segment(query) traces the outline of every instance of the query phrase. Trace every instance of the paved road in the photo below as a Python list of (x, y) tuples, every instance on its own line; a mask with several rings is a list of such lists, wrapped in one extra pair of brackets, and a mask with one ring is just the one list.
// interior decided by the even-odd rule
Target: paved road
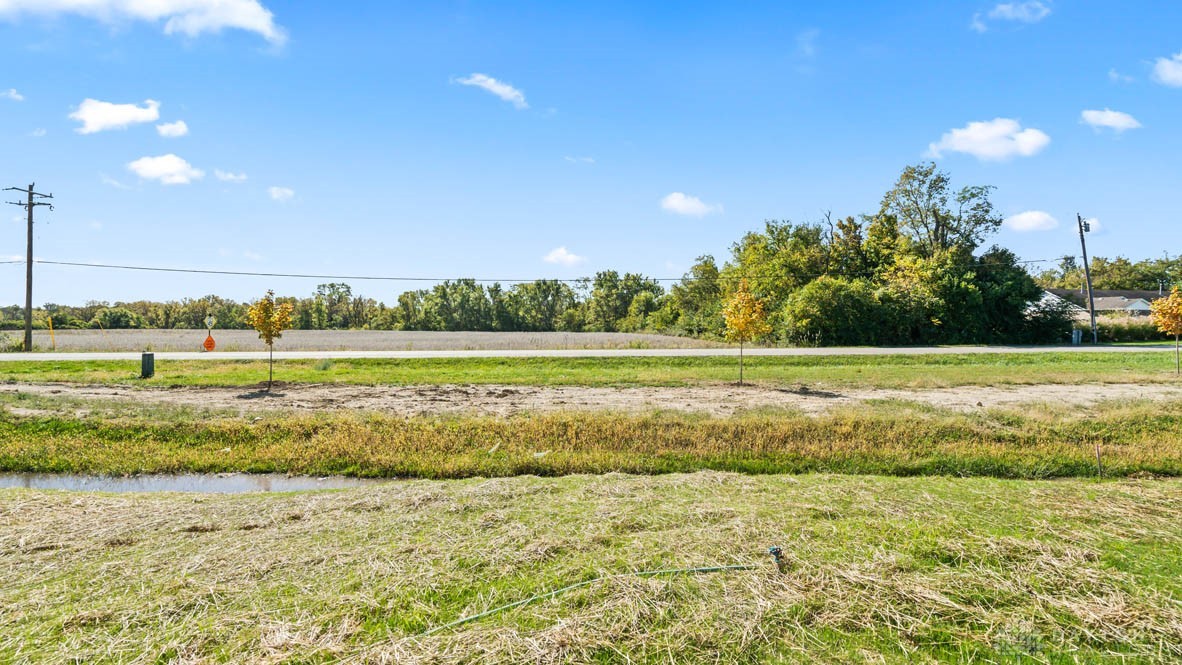
[[(560, 358), (671, 357), (739, 356), (738, 348), (712, 348), (708, 349), (598, 349), (520, 350), (319, 351), (276, 351), (274, 359), (353, 359), (376, 358), (409, 359), (454, 358), (526, 358), (537, 357)], [(1172, 345), (1148, 346), (1037, 346), (852, 347), (800, 348), (751, 348), (744, 351), (746, 356), (804, 356), (960, 354), (1033, 353), (1055, 352), (1157, 353), (1175, 350)], [(27, 361), (48, 361), (140, 360), (139, 352), (38, 352), (0, 354), (0, 362)], [(156, 352), (156, 360), (265, 360), (269, 356), (265, 351), (243, 352), (215, 352), (210, 353), (194, 352)]]

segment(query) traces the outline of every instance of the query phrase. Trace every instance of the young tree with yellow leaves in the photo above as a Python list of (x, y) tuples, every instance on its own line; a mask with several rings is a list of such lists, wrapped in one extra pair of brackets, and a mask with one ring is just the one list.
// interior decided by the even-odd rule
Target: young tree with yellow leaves
[(1182, 291), (1178, 286), (1174, 286), (1169, 296), (1161, 298), (1151, 303), (1151, 316), (1153, 321), (1162, 332), (1175, 335), (1176, 367), (1176, 372), (1182, 375), (1182, 353), (1180, 353), (1179, 340), (1182, 335)]
[(767, 323), (764, 303), (751, 293), (746, 279), (742, 279), (738, 288), (725, 305), (723, 311), (726, 328), (725, 337), (730, 341), (740, 343), (740, 366), (739, 385), (743, 385), (743, 351), (745, 343), (766, 335), (771, 331), (771, 326)]
[(265, 296), (249, 306), (247, 316), (252, 327), (259, 332), (259, 338), (265, 342), (269, 351), (269, 374), (267, 391), (271, 390), (273, 383), (273, 341), (281, 337), (281, 333), (290, 326), (293, 308), (290, 303), (284, 303), (276, 304), (273, 290), (268, 290)]

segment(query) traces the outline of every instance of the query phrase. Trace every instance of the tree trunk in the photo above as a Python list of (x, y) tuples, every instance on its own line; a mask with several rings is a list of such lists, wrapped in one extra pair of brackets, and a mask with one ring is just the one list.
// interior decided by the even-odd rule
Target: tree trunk
[(741, 340), (740, 345), (740, 370), (739, 385), (742, 386), (743, 384), (743, 370), (744, 366), (743, 359), (743, 343)]
[(1182, 356), (1180, 356), (1179, 341), (1180, 335), (1176, 334), (1175, 336), (1176, 346), (1176, 374), (1182, 374)]
[(269, 374), (267, 392), (271, 391), (273, 383), (273, 345), (269, 345)]

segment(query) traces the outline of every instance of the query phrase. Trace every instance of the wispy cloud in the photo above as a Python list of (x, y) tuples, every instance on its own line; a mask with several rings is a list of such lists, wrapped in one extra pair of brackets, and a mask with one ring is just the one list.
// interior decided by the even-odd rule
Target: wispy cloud
[(707, 204), (697, 197), (680, 192), (672, 192), (661, 199), (660, 204), (661, 208), (669, 212), (681, 215), (700, 217), (724, 211), (720, 204)]
[(1130, 83), (1134, 81), (1133, 76), (1122, 74), (1114, 68), (1111, 68), (1108, 73), (1108, 78), (1111, 82), (1118, 83)]
[(25, 97), (14, 88), (11, 88), (5, 91), (0, 92), (0, 97), (14, 101), (20, 102), (25, 100)]
[(588, 156), (564, 156), (564, 160), (571, 163), (594, 164), (596, 160), (592, 157)]
[(1111, 110), (1106, 108), (1102, 110), (1085, 110), (1081, 112), (1081, 121), (1098, 130), (1102, 128), (1108, 128), (1120, 133), (1130, 129), (1140, 128), (1142, 125), (1134, 117), (1127, 113)]
[(478, 87), (504, 100), (513, 104), (515, 108), (523, 110), (529, 107), (523, 92), (509, 84), (481, 73), (474, 73), (468, 76), (455, 80), (461, 85)]
[(1036, 0), (1000, 3), (996, 5), (985, 14), (974, 13), (969, 28), (976, 32), (983, 33), (988, 32), (989, 26), (988, 21), (1004, 21), (1031, 24), (1041, 21), (1051, 14), (1049, 3)]
[(1172, 87), (1182, 87), (1182, 51), (1170, 57), (1159, 57), (1155, 62), (1153, 72), (1153, 79), (1160, 84)]
[(815, 57), (817, 53), (817, 42), (820, 35), (820, 30), (816, 28), (811, 28), (798, 33), (795, 38), (797, 54), (807, 59), (811, 59)]
[(1006, 218), (1003, 223), (1005, 227), (1018, 232), (1029, 232), (1050, 230), (1059, 227), (1058, 220), (1045, 211), (1033, 210), (1019, 213)]
[(43, 137), (47, 135), (47, 130), (43, 128), (37, 128), (30, 132), (30, 136), (35, 138), (39, 138)]
[(560, 246), (551, 251), (543, 257), (543, 262), (571, 267), (584, 263), (587, 258), (575, 254), (571, 252), (564, 246)]
[(219, 169), (214, 169), (214, 175), (219, 181), (235, 183), (240, 183), (245, 182), (248, 178), (245, 173), (237, 173), (224, 171)]
[(74, 131), (81, 134), (88, 134), (115, 129), (124, 129), (133, 124), (153, 122), (159, 119), (159, 102), (150, 99), (145, 101), (143, 106), (132, 104), (118, 104), (87, 98), (68, 117), (83, 124)]
[(287, 187), (277, 186), (272, 186), (268, 188), (268, 194), (272, 200), (280, 202), (287, 202), (294, 198), (296, 192), (292, 189)]
[(106, 174), (100, 173), (99, 176), (102, 184), (118, 189), (127, 190), (131, 189), (131, 187), (113, 178)]
[(174, 154), (167, 154), (161, 156), (140, 158), (128, 164), (127, 168), (143, 179), (156, 180), (165, 185), (188, 184), (193, 181), (204, 177), (204, 171), (195, 168), (182, 158)]
[(187, 124), (182, 120), (171, 123), (165, 123), (156, 125), (157, 132), (161, 137), (172, 138), (182, 137), (190, 133)]
[(283, 45), (287, 34), (275, 23), (273, 14), (257, 0), (0, 0), (0, 17), (15, 18), (25, 14), (45, 15), (76, 14), (107, 23), (119, 21), (136, 20), (156, 23), (164, 21), (163, 32), (168, 35), (179, 34), (194, 38), (205, 33), (218, 33), (225, 29), (238, 29), (258, 34), (274, 45)]
[(984, 161), (1002, 161), (1018, 156), (1031, 156), (1043, 150), (1050, 142), (1050, 137), (1042, 131), (1032, 128), (1023, 129), (1017, 119), (997, 118), (990, 121), (971, 122), (962, 128), (953, 129), (943, 135), (938, 142), (930, 144), (927, 156), (935, 158), (942, 157), (945, 152), (958, 152), (968, 154)]
[(989, 13), (989, 18), (995, 20), (1016, 21), (1026, 23), (1037, 23), (1051, 14), (1051, 8), (1039, 0), (1028, 0), (1030, 1), (1003, 3), (997, 4)]

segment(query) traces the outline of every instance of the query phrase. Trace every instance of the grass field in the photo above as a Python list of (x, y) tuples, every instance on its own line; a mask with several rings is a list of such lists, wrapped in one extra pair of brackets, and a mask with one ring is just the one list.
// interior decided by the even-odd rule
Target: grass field
[[(0, 490), (0, 661), (17, 663), (216, 662), (303, 663), (817, 663), (1171, 663), (1182, 657), (1182, 532), (1177, 521), (1182, 485), (1177, 480), (1109, 482), (831, 476), (748, 476), (709, 472), (651, 477), (617, 475), (404, 482), (380, 488), (294, 495), (97, 495)], [(422, 632), (453, 620), (571, 584), (633, 571), (748, 563), (757, 568), (709, 574), (615, 577), (427, 636)], [(765, 552), (770, 544), (784, 547), (788, 566), (781, 575)]]
[[(1056, 383), (1182, 383), (1168, 354), (1052, 353), (977, 354), (798, 356), (762, 356), (746, 358), (746, 379), (772, 385), (857, 386), (891, 388), (925, 388), (967, 385), (1002, 385)], [(282, 360), (275, 365), (275, 380), (302, 383), (407, 384), (481, 384), (623, 386), (676, 386), (737, 380), (737, 359), (724, 357), (620, 357), (616, 358), (492, 358)], [(155, 379), (139, 380), (139, 361), (19, 361), (0, 363), (0, 381), (58, 381), (156, 386), (185, 385), (252, 386), (267, 378), (266, 361), (157, 361)]]
[[(147, 402), (135, 387), (236, 385), (257, 402), (267, 363), (159, 361), (155, 380), (138, 380), (138, 362), (46, 362), (0, 364), (0, 380), (115, 384), (123, 399), (83, 398), (84, 391), (0, 392), (0, 470), (115, 474), (241, 471), (419, 478), (344, 492), (230, 496), (124, 495), (0, 489), (0, 663), (935, 663), (1174, 663), (1182, 654), (1182, 400), (1137, 400), (956, 410), (903, 399), (874, 399), (817, 413), (759, 408), (729, 416), (649, 410), (418, 416), (339, 410), (305, 413), (198, 406)], [(748, 359), (747, 377), (766, 386), (826, 388), (922, 388), (1064, 384), (1181, 384), (1164, 354), (1049, 353), (982, 355), (762, 357)], [(734, 358), (577, 358), (279, 361), (275, 378), (285, 382), (393, 385), (709, 386), (735, 381)], [(580, 582), (579, 588), (428, 635), (424, 632), (464, 617)], [(634, 577), (627, 572), (745, 564), (755, 569)], [(765, 552), (771, 544), (785, 548), (788, 566), (780, 573)], [(1098, 445), (1105, 481), (1096, 480)]]
[(434, 478), (622, 472), (652, 474), (709, 469), (763, 474), (817, 472), (1034, 478), (1096, 475), (1095, 446), (1101, 446), (1104, 473), (1112, 477), (1139, 474), (1182, 476), (1182, 402), (1103, 404), (1082, 413), (1073, 408), (1001, 409), (966, 413), (901, 401), (878, 401), (814, 416), (783, 410), (754, 411), (728, 418), (675, 412), (625, 413), (602, 412), (529, 414), (505, 418), (465, 416), (413, 417), (343, 412), (313, 414), (209, 412), (188, 408), (74, 402), (51, 396), (0, 394), (0, 471), (111, 473), (214, 472), (234, 471)]

